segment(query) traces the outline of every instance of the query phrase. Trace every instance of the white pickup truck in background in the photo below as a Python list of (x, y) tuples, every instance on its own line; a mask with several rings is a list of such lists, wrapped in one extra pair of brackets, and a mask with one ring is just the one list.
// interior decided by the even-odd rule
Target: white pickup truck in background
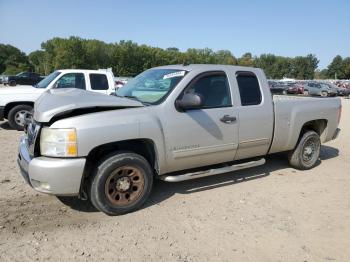
[(47, 90), (54, 88), (76, 88), (100, 93), (109, 95), (115, 92), (115, 85), (114, 76), (111, 70), (106, 69), (94, 70), (65, 69), (55, 71), (49, 75), (37, 84), (33, 86), (27, 85), (12, 87), (5, 87), (0, 89), (0, 120), (7, 119), (11, 127), (18, 130), (23, 130), (26, 121), (31, 118), (31, 113), (34, 103), (39, 96)]

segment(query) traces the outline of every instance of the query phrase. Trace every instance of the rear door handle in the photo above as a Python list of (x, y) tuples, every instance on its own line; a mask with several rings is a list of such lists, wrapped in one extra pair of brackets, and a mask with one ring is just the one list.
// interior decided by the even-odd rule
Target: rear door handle
[(224, 123), (232, 123), (236, 121), (236, 117), (228, 115), (224, 115), (221, 119), (220, 117), (220, 121)]

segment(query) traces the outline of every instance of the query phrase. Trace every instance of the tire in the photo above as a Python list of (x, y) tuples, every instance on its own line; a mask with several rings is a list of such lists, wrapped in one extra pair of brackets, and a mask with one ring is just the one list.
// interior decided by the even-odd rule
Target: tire
[(309, 96), (309, 91), (308, 90), (304, 90), (303, 94), (306, 96)]
[(285, 95), (287, 95), (287, 91), (285, 90), (283, 90), (282, 94)]
[(321, 96), (324, 97), (328, 97), (328, 93), (323, 91), (322, 93), (321, 91)]
[(9, 80), (9, 86), (16, 86), (16, 81), (15, 80), (11, 80), (10, 82)]
[(24, 129), (25, 122), (30, 120), (32, 116), (32, 110), (33, 110), (32, 106), (26, 105), (17, 105), (10, 110), (8, 114), (8, 119), (9, 123), (12, 128), (20, 131)]
[(81, 199), (76, 196), (56, 196), (57, 199), (64, 205), (76, 210), (87, 212), (95, 212), (97, 211), (95, 207), (92, 205), (90, 201)]
[(128, 152), (114, 152), (114, 153), (101, 160), (95, 169), (90, 180), (89, 190), (89, 198), (94, 207), (108, 215), (119, 215), (128, 213), (136, 210), (140, 208), (148, 198), (151, 192), (153, 184), (153, 171), (146, 159), (137, 154)]
[(320, 137), (316, 132), (312, 131), (307, 131), (302, 134), (295, 149), (289, 153), (288, 158), (290, 165), (295, 168), (301, 170), (307, 170), (312, 168), (316, 165), (319, 158), (321, 145)]

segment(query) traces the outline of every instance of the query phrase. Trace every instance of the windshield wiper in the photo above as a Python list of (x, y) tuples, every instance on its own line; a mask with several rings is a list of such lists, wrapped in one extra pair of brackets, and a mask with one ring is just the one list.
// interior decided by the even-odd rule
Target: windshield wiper
[(131, 99), (136, 100), (140, 102), (141, 102), (136, 96), (126, 95), (120, 97), (123, 97)]
[(151, 105), (151, 103), (146, 102), (139, 100), (136, 96), (126, 95), (123, 96), (119, 95), (116, 94), (117, 97), (126, 98), (134, 100), (140, 102), (144, 105)]

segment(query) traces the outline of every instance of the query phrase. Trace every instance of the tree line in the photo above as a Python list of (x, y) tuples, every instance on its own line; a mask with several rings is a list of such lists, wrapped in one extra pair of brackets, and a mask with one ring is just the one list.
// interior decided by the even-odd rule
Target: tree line
[(240, 57), (236, 57), (228, 50), (224, 50), (214, 51), (208, 48), (200, 49), (190, 48), (183, 52), (174, 46), (166, 49), (144, 45), (140, 45), (132, 41), (121, 41), (117, 43), (107, 43), (97, 40), (84, 39), (72, 36), (68, 38), (63, 38), (55, 37), (41, 44), (41, 50), (34, 51), (27, 55), (16, 47), (10, 45), (0, 44), (0, 73), (7, 74), (13, 74), (23, 71), (34, 71), (45, 76), (56, 69), (75, 68), (94, 69), (111, 67), (115, 75), (120, 76), (134, 76), (147, 69), (156, 66), (171, 64), (193, 63), (204, 64), (222, 64), (248, 66), (263, 68), (268, 78), (275, 79), (280, 79), (284, 77), (300, 79), (327, 78), (331, 78), (346, 79), (350, 78), (350, 56), (344, 59), (340, 56), (336, 56), (328, 68), (321, 71), (317, 69), (319, 61), (315, 55), (311, 54), (304, 56), (289, 57), (277, 56), (273, 54), (263, 54), (259, 56), (254, 56), (250, 53), (246, 53)]

